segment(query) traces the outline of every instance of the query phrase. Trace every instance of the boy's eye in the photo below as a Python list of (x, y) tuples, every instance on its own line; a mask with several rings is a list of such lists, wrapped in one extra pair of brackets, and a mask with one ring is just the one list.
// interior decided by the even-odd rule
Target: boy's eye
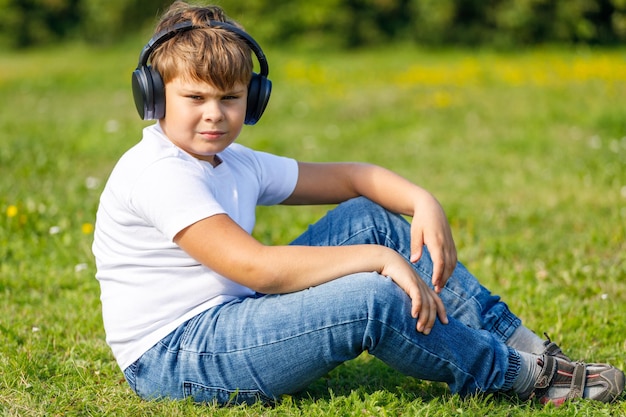
[(221, 99), (226, 100), (235, 100), (239, 98), (239, 96), (235, 95), (226, 95)]

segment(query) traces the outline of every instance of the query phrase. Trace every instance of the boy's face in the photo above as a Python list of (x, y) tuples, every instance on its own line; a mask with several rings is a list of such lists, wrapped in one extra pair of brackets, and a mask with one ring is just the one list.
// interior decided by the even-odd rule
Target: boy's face
[(247, 100), (247, 86), (242, 83), (235, 85), (231, 91), (221, 91), (206, 82), (198, 81), (189, 81), (177, 76), (165, 85), (165, 99), (166, 105), (165, 116), (161, 121), (161, 127), (168, 138), (176, 145), (196, 158), (206, 161), (216, 166), (215, 155), (228, 147), (238, 136), (244, 124)]

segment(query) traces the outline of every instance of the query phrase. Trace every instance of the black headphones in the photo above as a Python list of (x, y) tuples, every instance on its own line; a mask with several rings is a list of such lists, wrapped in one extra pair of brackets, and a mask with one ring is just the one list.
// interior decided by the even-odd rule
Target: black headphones
[[(165, 116), (165, 93), (164, 84), (160, 74), (150, 65), (146, 65), (152, 52), (161, 44), (181, 32), (201, 28), (189, 22), (182, 22), (158, 33), (145, 45), (139, 57), (138, 67), (132, 73), (132, 88), (135, 105), (140, 116), (143, 120), (160, 119)], [(260, 66), (260, 74), (253, 73), (248, 87), (247, 102), (247, 109), (244, 124), (253, 125), (259, 120), (265, 109), (269, 100), (272, 86), (271, 81), (267, 78), (269, 69), (265, 55), (256, 41), (245, 32), (233, 25), (224, 22), (211, 20), (208, 27), (217, 27), (225, 29), (235, 34), (247, 43), (258, 59)]]

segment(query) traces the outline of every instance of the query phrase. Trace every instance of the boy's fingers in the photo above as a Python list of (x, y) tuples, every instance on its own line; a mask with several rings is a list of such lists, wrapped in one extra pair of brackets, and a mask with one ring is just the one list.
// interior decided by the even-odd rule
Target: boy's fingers
[(442, 278), (442, 287), (445, 286), (445, 283), (453, 273), (456, 267), (458, 259), (457, 258), (456, 249), (453, 247), (446, 257), (445, 267)]
[(448, 324), (448, 320), (445, 307), (442, 301), (436, 294), (431, 297), (427, 297), (422, 303), (422, 308), (419, 310), (418, 319), (416, 326), (416, 330), (426, 335), (430, 333), (435, 324), (437, 317), (442, 324)]
[(431, 254), (433, 265), (432, 284), (435, 288), (435, 292), (439, 293), (446, 283), (449, 278), (455, 270), (457, 263), (457, 257), (455, 247), (450, 250), (441, 250)]
[(412, 238), (411, 241), (411, 253), (410, 262), (413, 263), (417, 262), (421, 258), (423, 250), (423, 239), (419, 238), (418, 239)]
[(442, 287), (440, 285), (445, 268), (445, 263), (441, 251), (436, 253), (431, 253), (431, 255), (433, 266), (433, 270), (431, 282), (432, 282), (433, 286), (438, 287)]
[(413, 318), (418, 318), (420, 314), (422, 305), (422, 301), (418, 290), (414, 293), (409, 295), (412, 301), (412, 305), (411, 314)]
[(437, 297), (436, 301), (437, 305), (437, 314), (441, 323), (444, 324), (448, 324), (448, 320), (446, 311), (445, 307), (441, 298)]
[(420, 327), (419, 319), (418, 322), (418, 328), (426, 335), (428, 335), (434, 325), (437, 314), (436, 308), (436, 304), (430, 300), (426, 307), (425, 311), (427, 314), (424, 318), (424, 314), (420, 314), (420, 320), (423, 319), (423, 322)]

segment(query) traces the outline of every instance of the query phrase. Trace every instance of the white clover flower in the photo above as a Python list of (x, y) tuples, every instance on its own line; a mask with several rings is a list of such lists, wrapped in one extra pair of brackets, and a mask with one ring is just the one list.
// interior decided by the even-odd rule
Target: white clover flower
[(85, 184), (88, 189), (94, 189), (98, 187), (100, 183), (100, 181), (98, 178), (89, 176), (91, 177), (87, 177), (85, 181)]
[(118, 121), (114, 119), (111, 119), (107, 121), (105, 125), (105, 131), (108, 133), (114, 133), (118, 131), (120, 126), (119, 122)]

